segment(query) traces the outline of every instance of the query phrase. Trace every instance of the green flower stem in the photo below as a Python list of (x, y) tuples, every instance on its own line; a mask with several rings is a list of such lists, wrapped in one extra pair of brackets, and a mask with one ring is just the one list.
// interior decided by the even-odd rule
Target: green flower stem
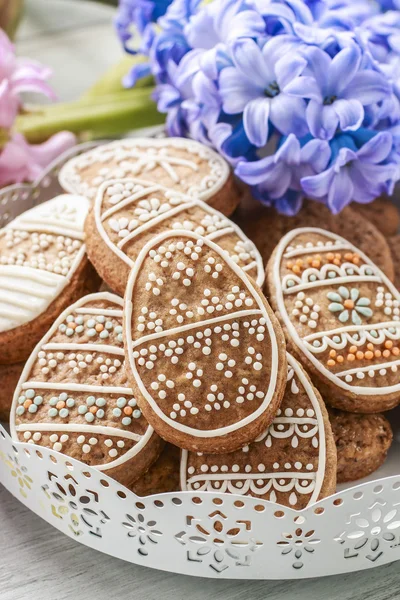
[(18, 116), (15, 129), (24, 135), (30, 143), (40, 143), (59, 131), (68, 130), (73, 132), (84, 139), (90, 139), (102, 136), (113, 136), (123, 134), (132, 129), (156, 125), (164, 122), (164, 116), (158, 113), (156, 106), (151, 97), (152, 88), (139, 88), (102, 96), (85, 98), (75, 102), (44, 106), (34, 112)]

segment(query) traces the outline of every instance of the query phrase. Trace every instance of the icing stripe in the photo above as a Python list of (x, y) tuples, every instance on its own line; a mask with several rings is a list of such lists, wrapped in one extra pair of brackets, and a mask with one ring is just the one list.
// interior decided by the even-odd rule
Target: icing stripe
[[(241, 267), (243, 271), (247, 272), (248, 271), (254, 268), (257, 268), (257, 263), (258, 262), (254, 261), (250, 263), (249, 264), (242, 267)], [(259, 283), (258, 285), (260, 285)]]
[(306, 290), (311, 288), (323, 286), (328, 285), (333, 285), (345, 283), (351, 283), (355, 282), (359, 283), (366, 282), (381, 282), (381, 278), (376, 276), (346, 276), (323, 280), (319, 280), (295, 286), (282, 290), (284, 294), (292, 294), (299, 291)]
[(101, 218), (102, 222), (103, 221), (116, 212), (117, 212), (126, 206), (152, 193), (159, 191), (160, 187), (156, 185), (149, 188), (140, 191), (122, 200), (104, 212)]
[(338, 377), (340, 377), (361, 372), (367, 372), (371, 370), (376, 371), (383, 369), (389, 369), (394, 366), (400, 366), (400, 360), (395, 361), (373, 365), (351, 369), (336, 373), (334, 374)]
[(203, 235), (208, 239), (214, 240), (223, 236), (230, 233), (234, 233), (235, 231), (233, 227), (226, 227), (226, 228), (212, 232), (208, 234)]
[(342, 333), (351, 332), (358, 332), (362, 330), (376, 330), (386, 328), (395, 327), (398, 331), (400, 328), (399, 321), (387, 322), (356, 326), (354, 325), (350, 326), (346, 326), (332, 330), (315, 333), (304, 337), (303, 340), (308, 342), (318, 338), (326, 336), (328, 337)]
[(0, 277), (7, 276), (7, 278), (24, 279), (40, 283), (43, 285), (54, 286), (58, 284), (61, 280), (65, 279), (65, 276), (58, 274), (37, 269), (32, 267), (8, 265), (0, 265)]
[(70, 228), (67, 226), (64, 227), (56, 226), (56, 224), (59, 225), (59, 221), (53, 223), (49, 221), (45, 220), (31, 220), (30, 222), (25, 224), (23, 221), (18, 221), (18, 224), (8, 226), (7, 229), (32, 232), (43, 233), (52, 233), (58, 235), (69, 237), (73, 239), (84, 240), (84, 233), (76, 229)]
[(227, 473), (208, 474), (206, 475), (202, 474), (196, 475), (190, 478), (186, 483), (191, 484), (197, 481), (216, 481), (233, 480), (252, 479), (256, 480), (278, 479), (315, 480), (316, 478), (316, 473), (312, 472), (308, 473), (290, 472), (259, 473), (236, 473), (231, 472)]
[(16, 431), (51, 431), (85, 433), (95, 434), (119, 437), (122, 437), (133, 440), (137, 442), (141, 440), (142, 436), (133, 432), (112, 427), (86, 424), (72, 423), (74, 424), (58, 423), (37, 423), (27, 423), (15, 426)]
[(124, 356), (124, 350), (121, 348), (117, 348), (113, 346), (100, 344), (92, 344), (84, 343), (86, 344), (72, 343), (49, 343), (43, 345), (42, 350), (60, 350), (60, 349), (76, 351), (99, 351), (104, 352), (109, 354), (113, 354), (117, 355)]
[(326, 246), (315, 246), (307, 248), (296, 249), (286, 253), (283, 256), (283, 258), (293, 258), (291, 257), (318, 252), (330, 252), (338, 250), (347, 250), (351, 249), (348, 242), (345, 244), (342, 243), (338, 244), (334, 244)]
[(106, 394), (121, 394), (133, 396), (133, 391), (129, 388), (105, 386), (98, 386), (86, 384), (66, 383), (56, 383), (36, 381), (27, 381), (21, 385), (21, 389), (44, 389), (65, 391), (88, 392), (92, 392)]
[(245, 310), (243, 311), (239, 311), (222, 316), (213, 318), (212, 319), (200, 321), (196, 323), (184, 325), (166, 330), (161, 332), (147, 335), (132, 343), (132, 349), (148, 341), (172, 335), (186, 331), (212, 325), (219, 322), (231, 320), (247, 316), (260, 315), (265, 314), (260, 310)]
[(101, 315), (107, 317), (113, 317), (122, 318), (123, 314), (123, 311), (109, 309), (93, 308), (95, 307), (91, 308), (79, 308), (74, 310), (74, 312), (78, 314)]

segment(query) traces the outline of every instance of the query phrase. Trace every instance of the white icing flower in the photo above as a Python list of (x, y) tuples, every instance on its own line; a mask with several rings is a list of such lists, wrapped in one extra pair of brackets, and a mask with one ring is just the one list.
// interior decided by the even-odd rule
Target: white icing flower
[(171, 209), (170, 204), (166, 202), (162, 204), (158, 198), (152, 198), (148, 200), (144, 200), (140, 201), (134, 211), (135, 214), (141, 222), (146, 222), (151, 219), (156, 217), (160, 214), (164, 213)]
[(139, 220), (135, 219), (130, 220), (125, 217), (121, 217), (117, 219), (113, 218), (109, 219), (108, 223), (112, 230), (119, 234), (117, 235), (122, 238), (126, 237), (129, 233), (139, 225)]

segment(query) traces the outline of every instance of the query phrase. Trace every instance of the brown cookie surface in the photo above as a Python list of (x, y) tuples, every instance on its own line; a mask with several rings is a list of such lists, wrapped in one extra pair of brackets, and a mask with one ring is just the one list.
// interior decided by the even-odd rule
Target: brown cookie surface
[(166, 493), (180, 490), (179, 474), (180, 460), (180, 449), (172, 445), (167, 443), (158, 458), (145, 474), (140, 477), (130, 488), (135, 493), (139, 496), (146, 496), (156, 494)]
[(400, 224), (400, 217), (399, 212), (393, 201), (389, 198), (381, 197), (368, 204), (352, 203), (351, 208), (370, 221), (384, 236), (388, 237), (397, 234)]
[(264, 266), (260, 255), (254, 245), (243, 233), (238, 226), (218, 212), (199, 200), (195, 200), (157, 184), (146, 183), (134, 178), (109, 181), (100, 187), (93, 207), (85, 224), (87, 250), (90, 259), (103, 279), (118, 293), (123, 296), (129, 274), (140, 251), (146, 243), (156, 235), (168, 230), (188, 230), (211, 239), (225, 250), (236, 264), (240, 267), (262, 287), (264, 279)]
[(162, 447), (162, 442), (143, 417), (128, 383), (125, 368), (122, 328), (122, 299), (106, 292), (85, 296), (65, 311), (56, 321), (35, 349), (27, 362), (14, 394), (10, 423), (12, 438), (48, 447), (77, 459), (106, 473), (125, 485), (129, 485), (145, 472), (157, 457)]
[(394, 283), (398, 290), (400, 287), (400, 233), (391, 237), (387, 238), (387, 240), (392, 256), (395, 270)]
[(307, 369), (326, 400), (335, 407), (352, 412), (372, 413), (390, 409), (400, 402), (400, 295), (388, 279), (367, 256), (346, 240), (332, 233), (317, 228), (302, 228), (291, 232), (283, 238), (272, 255), (268, 268), (268, 284), (270, 300), (283, 325), (290, 348)]
[(327, 412), (321, 397), (296, 359), (288, 354), (287, 358), (288, 364), (287, 383), (282, 404), (273, 422), (254, 442), (235, 452), (222, 455), (204, 455), (183, 451), (181, 461), (181, 490), (225, 492), (252, 496), (300, 509), (319, 499), (335, 492), (336, 478), (336, 450)]
[(191, 197), (205, 201), (224, 214), (231, 215), (239, 200), (239, 195), (227, 162), (218, 154), (209, 148), (192, 140), (171, 137), (162, 139), (138, 138), (119, 140), (98, 147), (70, 160), (61, 170), (59, 177), (60, 183), (66, 191), (82, 194), (94, 201), (99, 186), (106, 181), (118, 178), (135, 177), (145, 182), (156, 183)]
[(81, 196), (64, 194), (37, 206), (19, 216), (0, 231), (0, 363), (5, 364), (15, 363), (27, 358), (34, 347), (57, 316), (72, 302), (87, 292), (98, 289), (99, 279), (87, 258), (83, 238), (83, 227), (89, 206), (87, 199)]
[(265, 207), (247, 194), (233, 216), (233, 220), (239, 225), (247, 236), (254, 242), (266, 265), (275, 247), (283, 236), (292, 230), (301, 227), (321, 227), (348, 239), (352, 241), (361, 251), (365, 252), (391, 280), (394, 276), (394, 267), (388, 244), (382, 233), (369, 221), (351, 208), (347, 207), (337, 215), (333, 215), (327, 207), (315, 201), (305, 201), (300, 211), (296, 216), (290, 217), (279, 214), (275, 209)]
[(15, 388), (21, 375), (25, 362), (8, 365), (0, 365), (0, 379), (1, 383), (0, 390), (0, 421), (8, 421), (9, 419), (11, 406)]
[(329, 408), (329, 417), (337, 449), (337, 482), (342, 483), (352, 481), (366, 477), (378, 469), (384, 462), (393, 439), (393, 433), (389, 422), (383, 414), (372, 414), (368, 415), (351, 413)]
[(140, 407), (150, 423), (165, 440), (178, 446), (196, 451), (226, 452), (241, 447), (261, 433), (272, 420), (281, 401), (285, 383), (285, 345), (281, 329), (262, 293), (216, 243), (190, 232), (177, 230), (158, 235), (143, 248), (130, 275), (125, 296), (125, 349), (130, 367), (128, 374)]

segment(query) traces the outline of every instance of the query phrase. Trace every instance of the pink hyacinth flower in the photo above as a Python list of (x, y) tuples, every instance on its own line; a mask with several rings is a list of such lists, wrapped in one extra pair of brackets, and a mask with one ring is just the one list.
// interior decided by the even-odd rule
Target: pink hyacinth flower
[(76, 142), (76, 137), (70, 132), (65, 131), (58, 133), (42, 144), (31, 145), (27, 142), (22, 134), (15, 133), (10, 140), (4, 147), (0, 154), (0, 187), (14, 183), (33, 181), (42, 173), (43, 169), (47, 166), (58, 156), (73, 146)]

